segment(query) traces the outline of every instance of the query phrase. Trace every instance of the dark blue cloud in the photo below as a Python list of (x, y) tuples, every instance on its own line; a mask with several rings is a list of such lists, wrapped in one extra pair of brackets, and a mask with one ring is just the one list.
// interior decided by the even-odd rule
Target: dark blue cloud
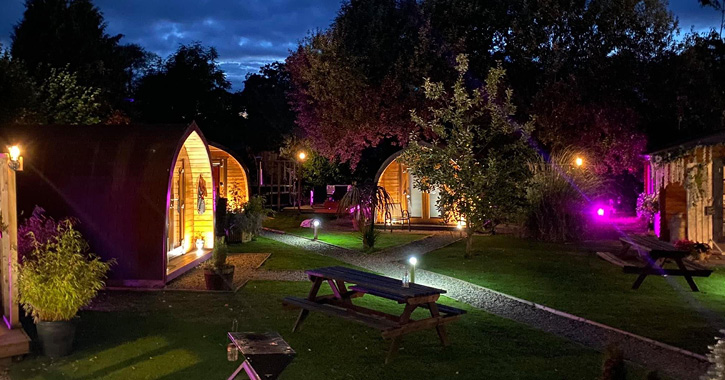
[[(142, 0), (95, 0), (96, 4), (104, 14), (110, 34), (125, 34), (124, 42), (135, 43), (163, 57), (173, 52), (179, 44), (200, 41), (205, 45), (216, 47), (220, 55), (221, 67), (225, 70), (235, 89), (240, 89), (247, 73), (257, 71), (260, 66), (278, 60), (283, 60), (291, 49), (312, 30), (326, 28), (333, 20), (340, 6), (340, 0)], [(672, 0), (669, 7), (679, 19), (682, 31), (687, 32), (691, 29), (702, 31), (719, 26), (720, 14), (710, 8), (701, 8), (695, 0)], [(21, 19), (25, 0), (0, 0), (0, 43), (8, 46), (13, 25)]]

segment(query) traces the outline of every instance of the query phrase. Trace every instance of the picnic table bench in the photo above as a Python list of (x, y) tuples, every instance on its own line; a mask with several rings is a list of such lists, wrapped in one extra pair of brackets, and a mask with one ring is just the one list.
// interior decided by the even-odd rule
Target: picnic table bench
[[(313, 284), (307, 298), (284, 297), (283, 305), (302, 309), (293, 327), (293, 332), (298, 331), (311, 310), (356, 322), (381, 331), (383, 339), (393, 339), (384, 363), (388, 363), (397, 354), (403, 335), (422, 330), (435, 328), (444, 347), (450, 344), (444, 325), (455, 320), (467, 311), (435, 302), (445, 290), (412, 283), (407, 287), (403, 287), (400, 280), (339, 266), (314, 269), (306, 271)], [(368, 295), (393, 300), (404, 306), (401, 315), (395, 315), (354, 304), (353, 299)], [(414, 320), (410, 316), (418, 308), (428, 309), (430, 317)], [(320, 296), (318, 293), (323, 282), (328, 282), (333, 294)]]
[[(624, 237), (620, 238), (623, 248), (621, 254), (625, 255), (630, 248), (636, 249), (641, 259), (645, 262), (645, 266), (639, 266), (627, 265), (623, 267), (624, 273), (639, 274), (631, 289), (638, 289), (644, 280), (648, 275), (669, 276), (683, 276), (694, 292), (700, 291), (697, 286), (692, 277), (708, 277), (713, 271), (697, 264), (689, 262), (686, 265), (683, 260), (690, 253), (678, 249), (673, 245), (667, 242), (662, 241), (653, 236), (633, 235)], [(664, 265), (672, 260), (679, 269), (664, 269)]]

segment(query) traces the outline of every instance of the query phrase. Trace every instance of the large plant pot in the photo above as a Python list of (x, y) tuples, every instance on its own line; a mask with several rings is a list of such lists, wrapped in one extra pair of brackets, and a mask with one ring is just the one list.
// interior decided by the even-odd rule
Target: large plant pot
[(53, 322), (42, 321), (38, 322), (36, 326), (39, 339), (41, 343), (44, 354), (52, 358), (67, 356), (71, 353), (75, 335), (77, 317), (69, 321), (51, 321)]
[(204, 269), (205, 284), (207, 290), (233, 290), (234, 266), (229, 266), (222, 269), (223, 270), (216, 271), (212, 269)]

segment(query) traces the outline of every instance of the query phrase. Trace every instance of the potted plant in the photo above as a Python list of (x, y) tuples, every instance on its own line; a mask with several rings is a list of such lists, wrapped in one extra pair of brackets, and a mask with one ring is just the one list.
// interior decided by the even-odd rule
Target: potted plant
[(196, 234), (194, 239), (196, 248), (198, 250), (202, 250), (204, 247), (205, 242), (202, 234)]
[(27, 314), (31, 316), (36, 324), (39, 339), (46, 356), (59, 357), (67, 355), (71, 352), (75, 334), (76, 314), (80, 308), (87, 305), (103, 287), (106, 274), (114, 261), (102, 262), (96, 255), (87, 253), (89, 247), (87, 243), (69, 220), (59, 222), (56, 235), (49, 237), (45, 243), (37, 241), (34, 234), (30, 233), (33, 249), (18, 268), (19, 299)]
[(226, 263), (228, 252), (228, 248), (223, 238), (216, 238), (211, 259), (202, 264), (202, 268), (204, 272), (206, 290), (233, 290), (234, 266)]
[(265, 207), (265, 199), (259, 196), (255, 196), (245, 203), (241, 209), (228, 212), (227, 217), (227, 242), (248, 242), (254, 239), (261, 232), (264, 220), (268, 217), (267, 216), (274, 211)]
[(674, 243), (675, 247), (683, 251), (687, 252), (692, 259), (698, 261), (707, 261), (711, 255), (709, 254), (710, 248), (708, 244), (702, 243), (692, 241), (685, 239), (679, 240)]

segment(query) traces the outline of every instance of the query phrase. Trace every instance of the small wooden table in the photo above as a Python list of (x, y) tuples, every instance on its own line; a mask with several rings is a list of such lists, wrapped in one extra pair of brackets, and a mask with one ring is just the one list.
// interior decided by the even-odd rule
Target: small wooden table
[[(441, 343), (445, 346), (449, 345), (449, 339), (444, 325), (459, 318), (465, 311), (460, 309), (435, 303), (446, 290), (411, 283), (408, 287), (403, 287), (401, 280), (395, 279), (344, 267), (334, 266), (305, 271), (312, 282), (312, 287), (306, 299), (294, 297), (285, 297), (283, 305), (302, 309), (293, 327), (293, 332), (298, 330), (310, 311), (316, 311), (364, 324), (369, 327), (381, 330), (383, 339), (393, 339), (385, 360), (386, 364), (397, 354), (403, 335), (422, 330), (435, 328)], [(400, 315), (396, 315), (356, 305), (352, 301), (367, 294), (396, 301), (405, 307)], [(411, 315), (418, 307), (430, 310), (430, 317), (417, 320), (411, 319)], [(318, 293), (323, 282), (327, 282), (332, 290), (332, 295), (319, 296)]]
[[(640, 274), (631, 288), (637, 290), (648, 275), (670, 276), (683, 276), (693, 291), (696, 292), (699, 290), (692, 277), (708, 277), (713, 271), (693, 263), (684, 264), (683, 260), (689, 253), (678, 249), (672, 244), (662, 241), (653, 236), (632, 235), (620, 238), (623, 247), (622, 256), (632, 247), (636, 249), (640, 256), (646, 263), (644, 267), (636, 266), (624, 266), (622, 270), (626, 273)], [(679, 269), (664, 269), (663, 266), (670, 260), (674, 261)]]

